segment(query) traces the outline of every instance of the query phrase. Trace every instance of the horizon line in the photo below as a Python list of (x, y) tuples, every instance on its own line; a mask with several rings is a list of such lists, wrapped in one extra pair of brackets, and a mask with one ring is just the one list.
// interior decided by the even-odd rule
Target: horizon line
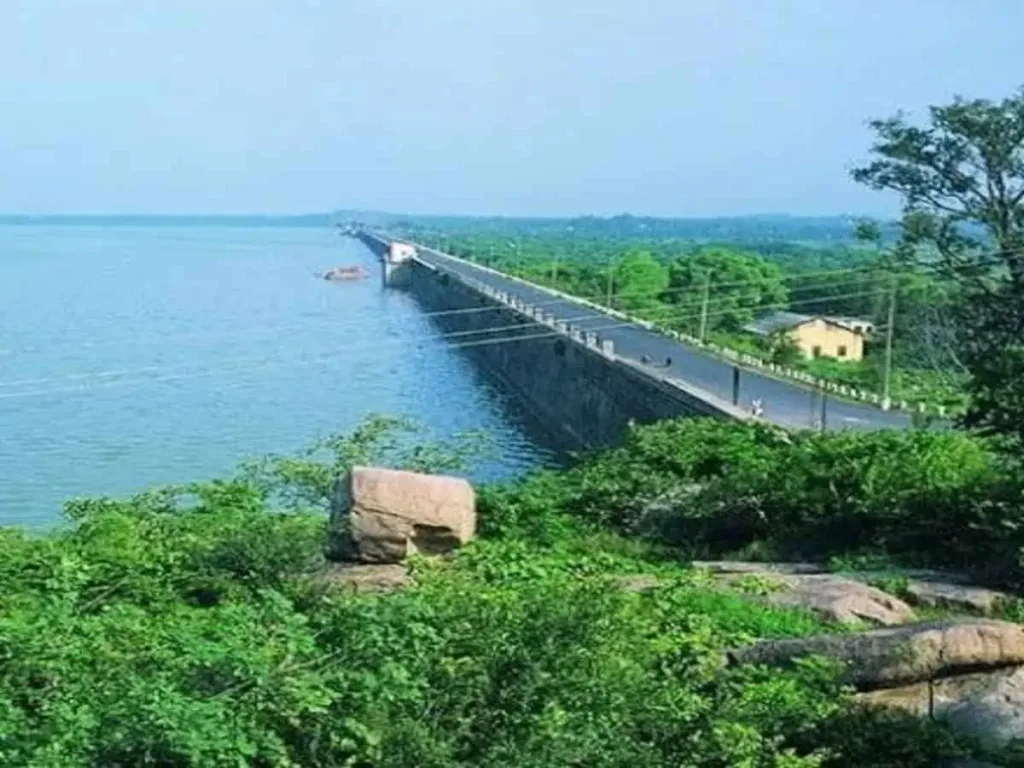
[(355, 214), (392, 217), (510, 220), (548, 220), (553, 221), (583, 219), (609, 220), (619, 218), (663, 220), (698, 221), (732, 219), (764, 219), (779, 218), (802, 219), (870, 219), (882, 222), (898, 221), (898, 217), (873, 214), (841, 212), (826, 214), (814, 214), (769, 212), (738, 214), (689, 215), (663, 215), (630, 213), (604, 214), (583, 213), (579, 214), (522, 214), (518, 215), (500, 214), (438, 213), (397, 213), (386, 211), (349, 209), (298, 213), (109, 213), (12, 213), (0, 212), (0, 220), (91, 219), (233, 219), (274, 218), (279, 219), (324, 218)]

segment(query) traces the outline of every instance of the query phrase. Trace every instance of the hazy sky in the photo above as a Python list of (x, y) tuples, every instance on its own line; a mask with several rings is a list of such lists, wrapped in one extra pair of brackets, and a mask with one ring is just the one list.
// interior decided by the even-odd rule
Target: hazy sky
[(942, 102), (955, 94), (1002, 98), (1024, 82), (1023, 0), (254, 0), (0, 0), (0, 211), (25, 213), (240, 212), (304, 212), (356, 207), (396, 211), (520, 214), (622, 213), (701, 216), (773, 212), (804, 213), (885, 212), (889, 203), (849, 181), (847, 171), (870, 145), (865, 119)]

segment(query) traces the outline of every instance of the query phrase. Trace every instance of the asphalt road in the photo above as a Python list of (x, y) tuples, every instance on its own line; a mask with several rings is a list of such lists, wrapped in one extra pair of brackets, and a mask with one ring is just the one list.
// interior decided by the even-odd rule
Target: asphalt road
[[(647, 355), (652, 371), (670, 379), (680, 379), (729, 402), (733, 394), (733, 365), (710, 356), (692, 347), (636, 325), (629, 324), (594, 309), (427, 248), (419, 247), (419, 258), (436, 268), (474, 279), (517, 297), (585, 330), (596, 330), (600, 337), (613, 340), (616, 354), (638, 363)], [(739, 406), (749, 408), (754, 399), (761, 399), (764, 409), (764, 418), (781, 425), (793, 427), (814, 427), (820, 416), (820, 399), (808, 388), (765, 375), (741, 366)], [(910, 428), (910, 415), (895, 411), (886, 412), (870, 405), (854, 403), (831, 397), (826, 400), (826, 427), (832, 429)], [(667, 358), (671, 359), (671, 365), (664, 364)]]

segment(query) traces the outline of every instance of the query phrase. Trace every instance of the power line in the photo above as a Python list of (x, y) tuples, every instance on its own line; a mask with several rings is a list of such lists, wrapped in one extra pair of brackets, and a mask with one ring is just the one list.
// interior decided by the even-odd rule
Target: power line
[[(337, 356), (333, 355), (308, 361), (285, 361), (277, 364), (235, 369), (208, 370), (135, 379), (107, 381), (58, 390), (7, 393), (0, 395), (2, 399), (79, 391), (109, 386), (117, 386), (202, 377), (235, 371), (261, 370), (270, 367), (324, 363), (337, 360)], [(94, 374), (72, 374), (62, 377), (0, 383), (4, 388), (62, 381), (108, 379), (112, 377), (165, 370), (166, 366), (147, 366), (142, 368), (99, 372)], [(404, 342), (430, 338), (445, 340), (478, 334), (520, 331), (546, 323), (534, 321), (481, 329), (476, 329), (429, 336), (407, 337), (395, 341)], [(520, 334), (499, 339), (481, 340), (450, 344), (448, 348), (461, 348), (541, 338), (556, 337), (562, 335), (558, 330), (531, 334)], [(788, 302), (758, 307), (751, 309), (765, 309), (814, 303), (831, 300), (884, 295), (884, 290), (814, 297), (795, 302)], [(676, 314), (679, 304), (661, 308), (647, 314), (649, 319), (668, 313), (661, 322), (675, 322), (698, 317), (700, 313)], [(620, 322), (586, 328), (591, 332), (637, 325), (632, 319)], [(474, 308), (466, 310), (445, 310), (423, 314), (437, 316), (504, 308), (504, 304), (491, 308)], [(562, 322), (571, 323), (576, 321), (599, 319), (594, 314), (558, 319)], [(839, 274), (865, 270), (826, 270), (819, 274)], [(716, 316), (733, 312), (736, 308), (707, 313)], [(733, 284), (744, 284), (752, 281), (737, 281)], [(1022, 251), (1006, 251), (1002, 253), (1017, 253)], [(634, 295), (654, 295), (662, 292)], [(245, 362), (247, 358), (241, 358), (238, 362)], [(565, 299), (555, 299), (559, 303)]]
[[(0, 382), (0, 388), (9, 388), (30, 385), (49, 384), (62, 381), (105, 379), (120, 376), (167, 370), (167, 366), (159, 365), (130, 369), (118, 369), (93, 373), (80, 373), (51, 377)], [(786, 308), (830, 301), (871, 297), (886, 294), (885, 290), (817, 296), (795, 301), (780, 302), (749, 307), (739, 306), (708, 312), (707, 317), (724, 315), (743, 310), (755, 311)], [(525, 323), (519, 323), (445, 333), (439, 335), (406, 336), (394, 341), (403, 343), (431, 338), (444, 340), (507, 331), (521, 330), (526, 327), (545, 325), (543, 319)], [(679, 308), (693, 305), (669, 305), (646, 311), (646, 316), (637, 318), (640, 322), (647, 321), (677, 322), (703, 316), (703, 312), (678, 314)], [(555, 320), (569, 324), (598, 319), (604, 314), (594, 314), (595, 310), (585, 315), (555, 318)], [(250, 357), (234, 358), (239, 362), (246, 362)], [(494, 309), (508, 309), (507, 305), (499, 304)], [(626, 320), (625, 325), (634, 324), (635, 320)], [(375, 342), (374, 347), (387, 342)]]
[[(236, 338), (256, 335), (262, 330), (272, 333), (278, 333), (290, 330), (307, 330), (310, 323), (289, 323), (285, 324), (222, 333), (197, 332), (163, 335), (159, 338), (162, 344), (170, 340), (198, 338), (207, 339), (218, 337)], [(499, 304), (483, 307), (422, 311), (417, 313), (417, 317), (440, 317), (500, 311), (504, 306)], [(698, 289), (680, 288), (663, 291), (637, 292), (629, 294), (619, 294), (617, 298), (636, 298), (694, 292)], [(575, 303), (574, 299), (587, 301), (586, 297), (569, 296), (565, 298), (554, 298), (542, 301), (530, 302), (532, 306), (544, 307), (567, 302)], [(348, 328), (362, 328), (366, 324), (358, 321), (332, 325), (328, 320), (323, 327), (332, 331), (342, 331)], [(125, 341), (92, 342), (86, 341), (74, 346), (82, 348), (91, 348), (118, 345), (123, 345)], [(816, 290), (829, 286), (823, 283), (806, 286), (802, 286), (799, 290)], [(753, 281), (735, 281), (733, 285), (757, 283)], [(442, 269), (445, 273), (452, 274), (459, 279), (466, 279), (456, 273)], [(536, 289), (546, 292), (550, 289), (537, 285)], [(712, 305), (725, 299), (711, 298)], [(686, 306), (685, 302), (676, 302), (674, 306)], [(29, 354), (25, 350), (18, 354)], [(826, 274), (835, 274), (832, 270)], [(721, 287), (717, 283), (714, 288)]]
[[(141, 368), (116, 370), (85, 374), (71, 374), (64, 376), (22, 380), (11, 382), (0, 382), (0, 388), (51, 383), (58, 381), (71, 381), (83, 378), (89, 379), (104, 378), (165, 370), (167, 366), (146, 366)], [(801, 300), (762, 305), (749, 308), (753, 311), (775, 309), (783, 309), (788, 307), (876, 295), (870, 292), (851, 294), (825, 295)], [(421, 312), (419, 316), (428, 317), (438, 317), (495, 311), (507, 308), (503, 303), (492, 306)], [(442, 339), (515, 330), (524, 327), (523, 323), (489, 328), (457, 332), (442, 335)], [(812, 273), (804, 273), (788, 276), (792, 279), (806, 277), (811, 274), (825, 275), (849, 274), (878, 269), (873, 266), (864, 268), (828, 270)], [(688, 291), (692, 293), (699, 289), (693, 288), (685, 289), (670, 289), (666, 291), (639, 292), (631, 294), (620, 294), (619, 298), (629, 297), (660, 296), (667, 293)], [(541, 307), (586, 298), (568, 296), (537, 302), (529, 302), (534, 307)], [(650, 311), (648, 314), (652, 317), (676, 310), (690, 305), (682, 302), (677, 302), (672, 305)], [(269, 332), (279, 332), (288, 328), (303, 329), (309, 328), (307, 324), (268, 327)], [(594, 315), (582, 315), (566, 318), (557, 319), (569, 323), (592, 319)], [(193, 333), (174, 336), (165, 336), (160, 339), (165, 342), (168, 338), (190, 338), (196, 336), (210, 337), (205, 333)], [(745, 285), (760, 281), (752, 280), (718, 284), (714, 287)], [(800, 290), (818, 290), (830, 285), (801, 286)], [(737, 307), (721, 312), (709, 312), (709, 317), (728, 313), (744, 307)], [(353, 324), (333, 326), (329, 330), (343, 330)], [(729, 298), (719, 298), (710, 300), (717, 306)], [(684, 315), (673, 318), (669, 317), (664, 319), (681, 321), (688, 318)], [(547, 291), (544, 286), (531, 286), (538, 290)], [(1024, 252), (1023, 248), (1021, 251), (1005, 251), (1001, 253), (1013, 253)], [(453, 273), (457, 279), (465, 279), (457, 273)], [(543, 321), (527, 325), (542, 325)], [(236, 360), (244, 361), (250, 358), (236, 358)], [(87, 341), (83, 346), (94, 346)], [(239, 334), (229, 334), (230, 338)], [(879, 269), (883, 274), (887, 270)], [(405, 337), (404, 341), (414, 337)], [(600, 312), (600, 307), (593, 310)], [(441, 258), (458, 258), (444, 256)], [(476, 269), (478, 265), (471, 265)]]
[[(142, 368), (100, 372), (95, 374), (72, 374), (56, 377), (8, 382), (0, 382), (0, 388), (12, 388), (29, 385), (50, 384), (66, 381), (89, 381), (100, 379), (98, 383), (53, 390), (37, 390), (25, 392), (0, 392), (0, 400), (86, 390), (128, 384), (167, 381), (205, 377), (231, 371), (262, 370), (265, 366), (205, 370), (132, 379), (104, 380), (112, 377), (150, 372), (158, 373), (168, 367), (147, 366)], [(530, 322), (445, 333), (378, 341), (371, 345), (374, 349), (389, 343), (405, 343), (436, 339), (440, 341), (459, 339), (478, 334), (523, 331), (534, 327), (547, 326), (546, 322), (534, 320)], [(538, 334), (519, 334), (498, 339), (473, 340), (444, 345), (447, 349), (453, 349), (564, 335), (561, 331), (552, 330)], [(636, 320), (631, 319), (579, 329), (590, 333), (624, 327), (644, 327)], [(339, 360), (337, 354), (308, 361), (286, 361), (270, 365), (269, 367), (323, 363)], [(700, 317), (701, 313), (673, 314), (658, 318), (658, 322), (675, 322)], [(836, 299), (883, 295), (885, 291), (843, 294), (832, 298)], [(605, 316), (590, 315), (556, 320), (567, 323), (581, 320), (600, 319)], [(733, 313), (736, 308), (708, 312), (709, 317)], [(676, 308), (666, 307), (651, 314), (659, 315)], [(800, 304), (821, 301), (815, 298), (789, 304)], [(236, 358), (237, 362), (246, 362), (248, 358)], [(641, 322), (646, 318), (638, 318)]]
[[(875, 271), (885, 274), (892, 274), (883, 266), (871, 265), (853, 268), (843, 268), (783, 275), (782, 279), (790, 281), (814, 277), (848, 275)], [(503, 305), (428, 311), (418, 313), (422, 317), (437, 317), (499, 311)], [(698, 286), (651, 291), (616, 294), (616, 298), (637, 298), (691, 293), (695, 294), (703, 290)], [(604, 294), (592, 296), (576, 296), (567, 293), (565, 296), (530, 303), (536, 307), (544, 307), (568, 301), (593, 301), (606, 298)], [(711, 284), (713, 288), (737, 287), (759, 283), (759, 278)], [(202, 337), (211, 338), (210, 332), (193, 332), (184, 334), (162, 335), (161, 340)], [(309, 327), (306, 322), (273, 326), (266, 329), (271, 332), (279, 332), (289, 329), (303, 330)], [(77, 346), (86, 347), (107, 346), (124, 343), (124, 341), (105, 343), (85, 342)], [(555, 289), (523, 280), (527, 287), (547, 292)], [(331, 326), (330, 330), (343, 330), (350, 327), (362, 327), (361, 323), (354, 323)], [(465, 261), (457, 257), (439, 252), (435, 249), (427, 249), (445, 259)], [(1008, 255), (1024, 253), (1024, 249), (993, 252), (987, 255), (999, 254)], [(816, 290), (823, 286), (815, 285), (808, 286), (794, 286), (792, 290)], [(945, 270), (941, 268), (920, 266), (916, 269), (935, 273)], [(489, 268), (470, 262), (465, 262), (473, 269), (485, 271)], [(977, 262), (982, 266), (994, 266), (1002, 263), (996, 259), (988, 262)], [(247, 336), (249, 332), (220, 334), (228, 337)], [(520, 278), (499, 272), (503, 277), (519, 282)], [(442, 268), (438, 270), (460, 277), (459, 273)], [(915, 270), (904, 270), (903, 274), (913, 275)]]

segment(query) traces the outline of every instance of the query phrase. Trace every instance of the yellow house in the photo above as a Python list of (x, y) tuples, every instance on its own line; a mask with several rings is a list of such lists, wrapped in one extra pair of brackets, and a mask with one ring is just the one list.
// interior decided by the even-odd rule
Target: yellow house
[(790, 312), (777, 312), (760, 319), (744, 327), (746, 331), (765, 338), (784, 335), (791, 338), (806, 358), (828, 357), (840, 360), (859, 361), (863, 359), (865, 341), (874, 329), (869, 321), (853, 318), (804, 315)]

